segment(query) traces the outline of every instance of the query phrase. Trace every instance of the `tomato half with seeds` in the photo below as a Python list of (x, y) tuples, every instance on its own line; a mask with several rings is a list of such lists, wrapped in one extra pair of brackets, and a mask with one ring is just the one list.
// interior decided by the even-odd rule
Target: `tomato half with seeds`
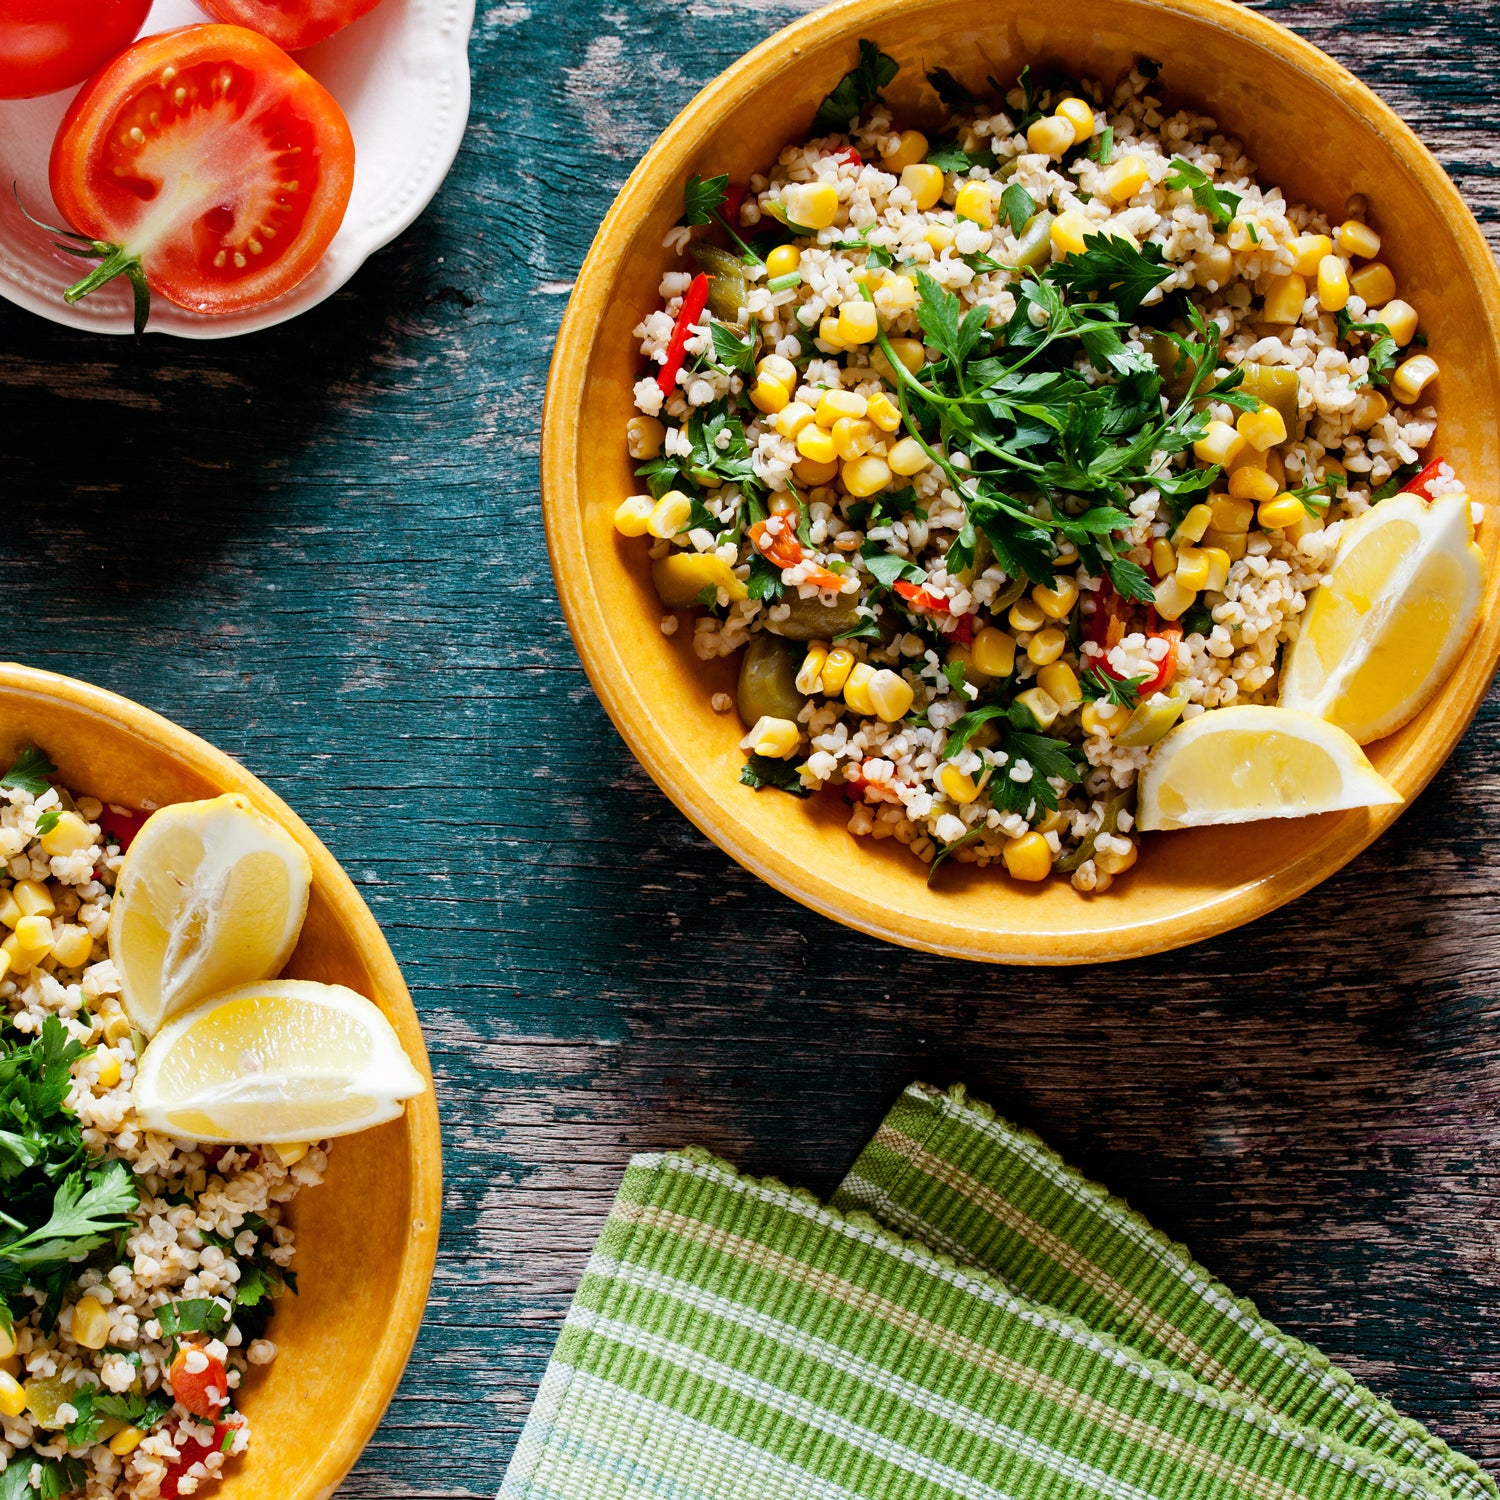
[(266, 36), (288, 51), (309, 47), (335, 33), (373, 9), (380, 0), (200, 0), (205, 9), (221, 20), (245, 26)]
[(79, 84), (137, 37), (150, 11), (152, 0), (0, 0), (0, 99), (32, 98)]
[(183, 28), (138, 42), (97, 75), (78, 95), (62, 121), (50, 160), (50, 189), (82, 253), (102, 263), (64, 295), (70, 304), (121, 274), (135, 285), (137, 332), (144, 326), (148, 289), (195, 313), (224, 314), (260, 306), (294, 288), (315, 267), (342, 223), (354, 182), (354, 142), (347, 122), (332, 96), (273, 42), (241, 27), (210, 24)]

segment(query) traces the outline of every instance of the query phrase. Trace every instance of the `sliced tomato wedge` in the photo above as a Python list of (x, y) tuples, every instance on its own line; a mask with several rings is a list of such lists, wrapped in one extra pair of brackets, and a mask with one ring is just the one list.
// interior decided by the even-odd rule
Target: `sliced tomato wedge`
[(136, 38), (151, 8), (152, 0), (0, 0), (0, 98), (11, 99), (35, 97), (78, 85)]
[(332, 35), (374, 8), (380, 0), (201, 0), (205, 9), (221, 20), (247, 27), (264, 35), (286, 50), (293, 51), (310, 46)]
[(51, 193), (85, 253), (102, 264), (64, 295), (70, 304), (119, 275), (128, 275), (136, 289), (137, 329), (144, 327), (149, 290), (197, 313), (222, 314), (259, 306), (297, 286), (322, 257), (343, 219), (353, 186), (354, 146), (349, 126), (333, 97), (274, 43), (242, 27), (208, 24), (165, 33), (135, 44), (95, 77), (74, 100), (57, 132), (50, 163)]

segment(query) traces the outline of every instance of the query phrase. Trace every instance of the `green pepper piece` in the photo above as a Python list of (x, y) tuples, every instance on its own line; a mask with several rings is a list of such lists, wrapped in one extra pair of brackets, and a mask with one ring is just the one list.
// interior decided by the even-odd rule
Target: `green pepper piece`
[(1014, 264), (1019, 267), (1039, 268), (1048, 261), (1051, 251), (1051, 229), (1055, 216), (1045, 209), (1031, 217), (1026, 223), (1018, 240)]
[(1299, 378), (1294, 369), (1248, 363), (1240, 367), (1244, 372), (1240, 389), (1276, 410), (1281, 415), (1289, 437), (1294, 435), (1299, 418)]
[(1120, 815), (1132, 805), (1135, 799), (1136, 789), (1132, 786), (1116, 793), (1106, 801), (1100, 827), (1074, 849), (1054, 863), (1054, 871), (1070, 874), (1094, 856), (1098, 834), (1103, 833), (1115, 834)]
[(1115, 737), (1115, 745), (1125, 748), (1141, 748), (1155, 745), (1175, 727), (1188, 703), (1187, 692), (1178, 685), (1168, 694), (1165, 703), (1156, 703), (1153, 699), (1139, 703), (1124, 727)]
[(782, 638), (762, 632), (751, 636), (741, 661), (737, 692), (737, 707), (745, 726), (750, 729), (763, 716), (796, 720), (807, 699), (796, 688), (796, 676), (803, 654)]
[(735, 323), (746, 306), (746, 285), (741, 262), (737, 256), (712, 244), (694, 241), (690, 251), (702, 269), (710, 274), (708, 306), (715, 316), (727, 323)]

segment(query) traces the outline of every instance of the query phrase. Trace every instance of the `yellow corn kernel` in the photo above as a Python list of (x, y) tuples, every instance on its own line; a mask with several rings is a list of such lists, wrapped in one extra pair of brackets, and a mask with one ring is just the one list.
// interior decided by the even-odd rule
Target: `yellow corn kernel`
[(988, 626), (976, 633), (970, 649), (971, 658), (977, 671), (989, 677), (1004, 677), (1010, 675), (1014, 667), (1016, 652), (1016, 641), (1012, 636), (996, 627)]
[(1206, 546), (1199, 549), (1208, 566), (1207, 574), (1203, 587), (1206, 591), (1221, 592), (1225, 585), (1231, 563), (1230, 553), (1219, 546)]
[(767, 715), (762, 715), (741, 742), (741, 748), (754, 754), (769, 758), (782, 759), (789, 758), (795, 754), (800, 742), (800, 728), (793, 720)]
[(1352, 219), (1339, 226), (1335, 233), (1335, 238), (1340, 248), (1350, 255), (1370, 260), (1380, 253), (1381, 237), (1369, 226)]
[(1254, 505), (1250, 500), (1236, 498), (1232, 496), (1214, 496), (1211, 502), (1212, 530), (1222, 533), (1248, 533), (1254, 514)]
[(1049, 729), (1058, 717), (1059, 709), (1057, 703), (1045, 690), (1038, 686), (1016, 695), (1016, 701), (1024, 704), (1036, 719), (1041, 729)]
[(1105, 171), (1101, 179), (1102, 192), (1116, 203), (1123, 203), (1140, 191), (1149, 180), (1149, 171), (1143, 157), (1133, 153), (1122, 158)]
[(1055, 661), (1039, 669), (1036, 682), (1058, 705), (1060, 714), (1067, 714), (1078, 708), (1083, 701), (1080, 681), (1074, 669), (1064, 661)]
[(129, 1036), (132, 1028), (129, 1018), (122, 1013), (116, 1013), (105, 1020), (103, 1031), (104, 1041), (111, 1046), (116, 1046), (125, 1038)]
[(1259, 410), (1252, 412), (1241, 412), (1236, 423), (1236, 429), (1256, 451), (1263, 452), (1285, 441), (1288, 435), (1285, 420), (1276, 408), (1263, 404)]
[(1164, 538), (1158, 538), (1151, 543), (1150, 551), (1151, 565), (1159, 577), (1164, 577), (1175, 571), (1176, 561), (1173, 546)]
[(1052, 626), (1036, 631), (1026, 648), (1027, 657), (1038, 666), (1044, 666), (1056, 661), (1067, 647), (1067, 637), (1064, 631)]
[(802, 427), (796, 436), (796, 445), (799, 452), (803, 457), (824, 464), (832, 462), (837, 458), (837, 452), (831, 433), (815, 422)]
[(905, 130), (897, 138), (895, 148), (889, 151), (882, 150), (881, 164), (884, 169), (895, 174), (900, 174), (911, 166), (923, 162), (928, 154), (929, 144), (927, 137), (917, 130)]
[(111, 1089), (119, 1083), (122, 1071), (120, 1061), (113, 1053), (109, 1053), (103, 1058), (98, 1067), (96, 1080), (99, 1087), (106, 1089)]
[(803, 401), (793, 401), (781, 410), (776, 416), (774, 425), (778, 433), (784, 437), (795, 438), (806, 425), (814, 420), (814, 409)]
[(8, 1321), (6, 1326), (0, 1327), (0, 1361), (10, 1360), (15, 1354), (17, 1346), (13, 1325)]
[(845, 489), (857, 498), (864, 498), (876, 493), (888, 484), (892, 476), (892, 471), (884, 458), (872, 453), (844, 463), (841, 475)]
[(9, 1417), (19, 1417), (26, 1409), (27, 1401), (25, 1390), (11, 1374), (0, 1370), (0, 1414)]
[(16, 881), (12, 889), (12, 893), (24, 916), (39, 915), (49, 916), (55, 914), (55, 906), (50, 892), (44, 883), (30, 879)]
[(626, 423), (627, 451), (631, 459), (648, 460), (660, 455), (666, 431), (664, 424), (652, 417), (637, 414)]
[(844, 685), (843, 694), (845, 703), (858, 714), (869, 716), (875, 713), (874, 702), (870, 695), (870, 685), (877, 673), (865, 662), (855, 662)]
[(0, 943), (0, 952), (5, 958), (5, 973), (12, 975), (19, 976), (29, 973), (46, 955), (46, 949), (36, 951), (22, 948), (13, 932)]
[(1328, 312), (1339, 312), (1346, 306), (1350, 295), (1350, 283), (1346, 264), (1342, 257), (1330, 254), (1324, 257), (1319, 263), (1316, 275), (1316, 285), (1320, 308)]
[(51, 922), (45, 915), (24, 916), (16, 927), (14, 936), (20, 948), (42, 955), (50, 952), (53, 945), (53, 935)]
[(847, 647), (834, 646), (828, 653), (820, 674), (820, 691), (825, 695), (831, 697), (839, 695), (843, 690), (855, 664), (855, 657)]
[(17, 921), (25, 914), (11, 892), (8, 890), (0, 894), (0, 921), (6, 925), (13, 928)]
[(1066, 255), (1081, 253), (1086, 249), (1084, 235), (1098, 232), (1095, 226), (1078, 210), (1069, 210), (1054, 218), (1050, 231), (1052, 245), (1059, 254)]
[(992, 228), (993, 216), (989, 183), (969, 180), (959, 189), (955, 204), (955, 211), (958, 216), (972, 221), (985, 229)]
[[(921, 340), (913, 338), (895, 338), (888, 341), (900, 364), (909, 372), (915, 374), (921, 371), (925, 363), (926, 357), (924, 347)], [(892, 371), (888, 377), (894, 383), (895, 375)], [(887, 364), (882, 351), (880, 356), (883, 363)], [(875, 362), (872, 356), (872, 367)]]
[(1039, 607), (1031, 599), (1023, 597), (1012, 606), (1007, 617), (1012, 628), (1018, 631), (1029, 632), (1039, 630), (1045, 625), (1046, 619)]
[(798, 382), (798, 373), (795, 365), (785, 357), (773, 353), (763, 356), (756, 364), (756, 375), (774, 378), (790, 392), (794, 391)]
[(783, 206), (791, 223), (814, 231), (829, 227), (837, 216), (839, 205), (837, 189), (832, 183), (820, 181), (808, 184), (789, 184), (783, 191)]
[(825, 462), (803, 458), (793, 465), (793, 474), (799, 484), (806, 488), (811, 488), (831, 483), (838, 475), (839, 465), (836, 459)]
[(930, 225), (925, 232), (923, 237), (925, 241), (932, 249), (935, 255), (939, 255), (953, 243), (955, 236), (954, 231), (949, 225), (939, 223)]
[(1173, 576), (1180, 587), (1195, 593), (1206, 586), (1209, 573), (1209, 562), (1205, 549), (1184, 546), (1179, 552)]
[(1304, 277), (1295, 272), (1271, 277), (1268, 282), (1262, 313), (1262, 321), (1279, 324), (1292, 324), (1299, 321), (1307, 292), (1307, 283)]
[(763, 374), (756, 381), (749, 393), (752, 404), (760, 411), (767, 414), (775, 414), (785, 409), (790, 401), (790, 392), (787, 386), (775, 377)]
[(900, 173), (900, 185), (911, 194), (915, 208), (920, 212), (925, 212), (934, 207), (941, 198), (945, 182), (944, 174), (939, 167), (923, 162), (906, 165)]
[(821, 318), (817, 337), (819, 341), (829, 346), (837, 352), (843, 352), (847, 349), (839, 333), (839, 320), (836, 314), (831, 314)]
[(1296, 236), (1289, 245), (1293, 258), (1292, 270), (1305, 277), (1317, 275), (1324, 258), (1332, 255), (1333, 241), (1328, 235), (1310, 233)]
[(1233, 270), (1233, 255), (1228, 245), (1216, 242), (1195, 256), (1196, 276), (1198, 285), (1210, 285), (1216, 288), (1224, 286), (1231, 277)]
[(1383, 263), (1373, 262), (1360, 268), (1349, 276), (1350, 289), (1370, 307), (1387, 302), (1394, 298), (1397, 290), (1394, 275)]
[(930, 461), (926, 452), (918, 440), (907, 436), (892, 446), (887, 461), (893, 473), (906, 477), (919, 473), (928, 466)]
[(1229, 478), (1229, 493), (1232, 498), (1257, 502), (1273, 499), (1280, 489), (1275, 479), (1264, 469), (1252, 464), (1231, 471)]
[(889, 669), (883, 669), (875, 673), (868, 686), (868, 692), (876, 714), (886, 723), (896, 723), (911, 709), (914, 699), (913, 688), (900, 673)]
[(1409, 405), (1417, 401), (1429, 383), (1439, 375), (1439, 367), (1436, 361), (1426, 354), (1420, 354), (1406, 359), (1394, 372), (1391, 379), (1391, 390), (1398, 400)]
[(1303, 519), (1284, 530), (1283, 535), (1291, 541), (1298, 543), (1306, 536), (1324, 529), (1324, 519), (1316, 514), (1308, 513)]
[(796, 688), (805, 695), (810, 695), (821, 690), (822, 674), (830, 652), (830, 645), (825, 642), (814, 641), (809, 643), (795, 678)]
[(967, 805), (973, 802), (979, 794), (979, 787), (972, 777), (962, 772), (951, 761), (945, 763), (940, 767), (937, 778), (940, 789), (947, 798), (958, 805)]
[(832, 389), (823, 393), (816, 408), (815, 419), (819, 426), (831, 431), (836, 422), (842, 418), (863, 418), (867, 410), (867, 399), (857, 393), (840, 389)]
[(851, 347), (875, 342), (879, 328), (877, 310), (873, 303), (862, 300), (856, 301), (847, 301), (841, 304), (838, 311), (840, 337)]
[(1210, 529), (1203, 539), (1207, 551), (1219, 550), (1224, 552), (1231, 561), (1237, 561), (1246, 555), (1248, 544), (1248, 535), (1247, 531), (1225, 532)]
[(1256, 251), (1266, 241), (1267, 235), (1262, 225), (1252, 218), (1236, 218), (1229, 226), (1226, 237), (1230, 248), (1234, 251), (1248, 253)]
[(1097, 869), (1112, 876), (1124, 873), (1136, 863), (1138, 856), (1138, 846), (1130, 840), (1128, 851), (1121, 854), (1113, 850), (1095, 853), (1094, 862)]
[(1154, 588), (1155, 607), (1160, 616), (1169, 620), (1176, 620), (1191, 606), (1196, 598), (1196, 591), (1182, 587), (1174, 574), (1161, 580)]
[(1032, 600), (1047, 618), (1054, 620), (1064, 620), (1070, 615), (1078, 597), (1078, 588), (1075, 578), (1058, 576), (1055, 588), (1049, 589), (1039, 585), (1033, 588), (1031, 595)]
[(107, 1445), (111, 1453), (118, 1457), (128, 1456), (137, 1448), (146, 1435), (143, 1430), (133, 1426), (126, 1426), (109, 1439)]
[[(1061, 157), (1074, 145), (1077, 133), (1073, 122), (1060, 114), (1041, 118), (1032, 123), (1026, 132), (1028, 147), (1032, 152), (1052, 157)], [(1090, 134), (1092, 134), (1092, 112), (1090, 111)]]
[(51, 950), (54, 961), (60, 968), (79, 968), (88, 961), (93, 951), (93, 938), (85, 927), (66, 923), (58, 931), (53, 941)]
[(791, 244), (785, 244), (776, 247), (769, 251), (766, 257), (766, 267), (768, 279), (774, 279), (793, 274), (799, 271), (801, 252), (798, 246)]
[(1390, 403), (1384, 394), (1371, 388), (1366, 388), (1361, 391), (1351, 415), (1351, 421), (1355, 430), (1363, 432), (1368, 430), (1377, 422), (1387, 415), (1390, 409)]
[(1085, 100), (1078, 98), (1068, 98), (1059, 103), (1054, 113), (1056, 118), (1065, 120), (1072, 126), (1074, 139), (1071, 144), (1081, 143), (1092, 138), (1095, 132), (1096, 121), (1093, 107)]
[(1204, 435), (1194, 443), (1193, 450), (1196, 457), (1206, 463), (1228, 465), (1246, 446), (1244, 437), (1229, 423), (1216, 419), (1210, 421)]
[(672, 490), (663, 495), (656, 503), (648, 517), (646, 529), (653, 536), (663, 539), (671, 539), (686, 527), (692, 510), (692, 501), (684, 492)]
[(1087, 734), (1103, 734), (1111, 737), (1121, 730), (1130, 717), (1130, 710), (1101, 698), (1084, 705), (1081, 715), (1081, 724)]
[(1044, 881), (1051, 874), (1053, 859), (1051, 848), (1042, 834), (1033, 830), (1019, 837), (1008, 840), (1002, 848), (1002, 856), (1011, 878), (1032, 882)]
[(1200, 502), (1193, 505), (1187, 512), (1173, 534), (1172, 541), (1177, 546), (1187, 543), (1199, 542), (1211, 523), (1212, 511), (1208, 505)]
[(290, 1168), (303, 1159), (307, 1154), (310, 1148), (310, 1142), (292, 1142), (272, 1145), (271, 1150), (275, 1152), (283, 1167)]
[(1257, 512), (1257, 519), (1263, 530), (1279, 530), (1296, 523), (1305, 518), (1307, 512), (1300, 499), (1290, 494), (1282, 494), (1276, 498), (1261, 504)]
[(108, 1341), (111, 1329), (110, 1315), (103, 1306), (92, 1296), (84, 1296), (74, 1305), (72, 1321), (72, 1336), (75, 1342), (84, 1347), (95, 1350), (102, 1349)]
[(897, 431), (902, 423), (899, 409), (884, 392), (877, 392), (868, 398), (866, 416), (881, 431), (888, 433)]
[(866, 419), (845, 417), (838, 420), (833, 426), (831, 435), (839, 458), (846, 461), (852, 461), (872, 451), (878, 441), (876, 428)]
[(613, 523), (617, 531), (628, 537), (638, 537), (646, 534), (650, 517), (654, 511), (655, 503), (649, 495), (635, 495), (624, 499), (614, 512)]
[(1399, 347), (1405, 347), (1410, 344), (1416, 333), (1418, 325), (1418, 313), (1410, 303), (1400, 299), (1391, 301), (1374, 316), (1374, 321), (1384, 324)]

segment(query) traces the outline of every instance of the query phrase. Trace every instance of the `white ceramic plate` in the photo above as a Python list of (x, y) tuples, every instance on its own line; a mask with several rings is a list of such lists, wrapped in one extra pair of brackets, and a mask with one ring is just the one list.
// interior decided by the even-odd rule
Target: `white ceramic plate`
[[(304, 281), (281, 298), (253, 310), (212, 317), (194, 314), (154, 297), (149, 331), (203, 339), (233, 336), (279, 324), (324, 300), (344, 284), (368, 257), (412, 223), (434, 196), (455, 159), (468, 117), (470, 88), (467, 50), (476, 0), (383, 0), (374, 10), (331, 38), (294, 56), (335, 97), (349, 120), (356, 146), (355, 182), (346, 217), (323, 259)], [(50, 237), (24, 221), (10, 190), (13, 181), (30, 213), (47, 223), (63, 224), (49, 192), (47, 166), (56, 129), (76, 89), (38, 99), (0, 103), (0, 296), (56, 322), (101, 333), (128, 334), (132, 331), (130, 290), (123, 277), (69, 308), (61, 293), (82, 275), (86, 264), (55, 250)], [(191, 0), (156, 0), (142, 35), (212, 19)]]

